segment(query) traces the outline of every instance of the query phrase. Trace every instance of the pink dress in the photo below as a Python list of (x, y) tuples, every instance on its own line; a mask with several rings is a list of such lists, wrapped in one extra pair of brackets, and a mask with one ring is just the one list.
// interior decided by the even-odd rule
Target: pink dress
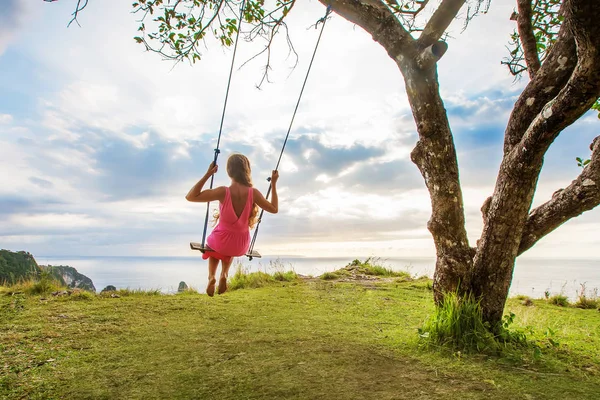
[(220, 203), (218, 224), (207, 238), (207, 245), (214, 251), (206, 251), (203, 255), (203, 260), (212, 257), (228, 262), (234, 257), (245, 255), (248, 250), (250, 242), (249, 221), (250, 214), (253, 208), (253, 188), (248, 188), (247, 200), (241, 215), (238, 217), (235, 212), (231, 199), (230, 188), (226, 186), (226, 192), (224, 201)]

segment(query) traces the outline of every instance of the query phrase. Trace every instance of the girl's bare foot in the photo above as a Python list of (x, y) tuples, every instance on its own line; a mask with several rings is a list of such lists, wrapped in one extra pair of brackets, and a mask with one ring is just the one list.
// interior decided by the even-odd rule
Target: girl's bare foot
[(221, 277), (219, 281), (218, 292), (218, 294), (222, 294), (226, 292), (227, 290), (227, 278)]
[(210, 280), (206, 289), (206, 294), (207, 292), (208, 296), (213, 297), (214, 295), (215, 289), (216, 279), (212, 278), (214, 279)]

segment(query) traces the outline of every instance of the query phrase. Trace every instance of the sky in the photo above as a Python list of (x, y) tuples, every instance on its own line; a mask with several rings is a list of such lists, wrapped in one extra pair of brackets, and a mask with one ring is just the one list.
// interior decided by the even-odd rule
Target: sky
[[(91, 0), (76, 23), (67, 28), (76, 0), (42, 1), (2, 0), (0, 11), (0, 248), (28, 251), (39, 256), (190, 256), (189, 242), (201, 240), (206, 205), (186, 202), (184, 196), (207, 169), (216, 143), (232, 51), (208, 40), (199, 63), (173, 65), (135, 43), (139, 16), (131, 13), (129, 0)], [(418, 138), (400, 72), (384, 50), (362, 29), (335, 15), (328, 21), (280, 167), (278, 215), (265, 215), (255, 249), (266, 255), (418, 257), (434, 257), (433, 239), (426, 228), (431, 203), (422, 178), (409, 156)], [(502, 64), (515, 22), (510, 20), (514, 1), (494, 0), (488, 12), (477, 17), (464, 29), (464, 19), (459, 19), (449, 28), (449, 49), (438, 65), (441, 90), (457, 148), (469, 238), (473, 246), (482, 231), (481, 204), (492, 193), (502, 154), (503, 132), (512, 108), (528, 77), (516, 81)], [(266, 180), (276, 163), (318, 34), (312, 25), (324, 15), (324, 7), (316, 0), (300, 1), (288, 16), (289, 33), (298, 58), (291, 56), (282, 35), (273, 46), (271, 82), (256, 89), (266, 60), (260, 58), (240, 66), (265, 46), (260, 42), (240, 42), (221, 142), (221, 163), (233, 152), (241, 152), (251, 159), (255, 187), (264, 192), (268, 187)], [(600, 122), (591, 111), (560, 135), (548, 152), (533, 206), (546, 202), (557, 189), (566, 187), (580, 172), (574, 157), (589, 157), (589, 144), (598, 133)], [(600, 209), (596, 209), (566, 223), (527, 252), (529, 257), (596, 258), (600, 240)], [(216, 177), (216, 185), (229, 185), (224, 167)]]

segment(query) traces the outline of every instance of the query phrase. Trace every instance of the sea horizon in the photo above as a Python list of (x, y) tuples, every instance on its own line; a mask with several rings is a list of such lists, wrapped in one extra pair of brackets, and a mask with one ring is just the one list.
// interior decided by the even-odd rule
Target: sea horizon
[[(92, 256), (73, 255), (61, 256), (42, 256), (34, 256), (39, 265), (69, 265), (92, 280), (98, 292), (109, 285), (121, 288), (152, 290), (159, 290), (165, 293), (175, 293), (181, 281), (201, 292), (205, 290), (207, 278), (207, 263), (199, 256), (116, 256), (112, 255)], [(545, 293), (556, 294), (564, 294), (572, 300), (576, 299), (583, 283), (589, 295), (597, 294), (600, 283), (600, 258), (559, 258), (522, 257), (517, 260), (510, 291), (511, 296), (521, 294), (536, 298), (544, 297)], [(407, 271), (414, 277), (426, 275), (432, 278), (435, 267), (435, 257), (414, 257), (330, 256), (324, 257), (288, 256), (266, 256), (250, 261), (244, 257), (235, 260), (229, 275), (232, 275), (238, 266), (250, 272), (260, 271), (269, 272), (291, 269), (302, 275), (317, 276), (344, 267), (355, 259), (363, 261), (370, 257), (383, 266), (398, 271)]]

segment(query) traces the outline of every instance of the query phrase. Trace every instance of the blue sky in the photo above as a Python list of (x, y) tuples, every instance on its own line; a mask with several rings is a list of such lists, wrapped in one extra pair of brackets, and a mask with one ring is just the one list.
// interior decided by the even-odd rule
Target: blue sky
[[(205, 206), (185, 202), (184, 195), (207, 168), (216, 140), (231, 51), (208, 42), (202, 61), (193, 67), (182, 64), (174, 66), (134, 43), (138, 17), (130, 13), (129, 3), (118, 0), (92, 1), (80, 17), (81, 26), (66, 27), (76, 2), (65, 0), (53, 3), (11, 0), (0, 4), (0, 156), (0, 248), (31, 251), (34, 255), (191, 255), (187, 242), (200, 239)], [(256, 247), (265, 254), (279, 255), (434, 256), (433, 242), (426, 228), (431, 206), (421, 175), (408, 156), (417, 138), (401, 75), (386, 53), (364, 32), (335, 15), (327, 26), (281, 166), (279, 215), (265, 217)], [(475, 243), (481, 228), (480, 204), (492, 191), (501, 154), (504, 127), (512, 107), (527, 78), (516, 81), (501, 64), (514, 23), (509, 20), (513, 4), (493, 1), (489, 13), (476, 18), (463, 33), (461, 20), (452, 25), (449, 51), (439, 63), (441, 90), (454, 133), (459, 159), (470, 240)], [(289, 16), (290, 34), (300, 59), (295, 71), (282, 37), (274, 49), (272, 83), (257, 91), (263, 64), (259, 59), (235, 71), (222, 139), (222, 159), (235, 150), (250, 156), (256, 187), (266, 191), (269, 171), (274, 167), (318, 32), (307, 28), (324, 14), (323, 7), (315, 0), (300, 3)], [(534, 204), (545, 202), (557, 188), (565, 187), (580, 172), (573, 158), (589, 155), (588, 145), (597, 134), (600, 123), (592, 112), (562, 134), (548, 152)], [(533, 256), (572, 257), (595, 257), (600, 212), (596, 210), (570, 222), (540, 242), (529, 254)], [(238, 66), (261, 48), (261, 43), (241, 43)], [(215, 183), (228, 184), (223, 168)]]

